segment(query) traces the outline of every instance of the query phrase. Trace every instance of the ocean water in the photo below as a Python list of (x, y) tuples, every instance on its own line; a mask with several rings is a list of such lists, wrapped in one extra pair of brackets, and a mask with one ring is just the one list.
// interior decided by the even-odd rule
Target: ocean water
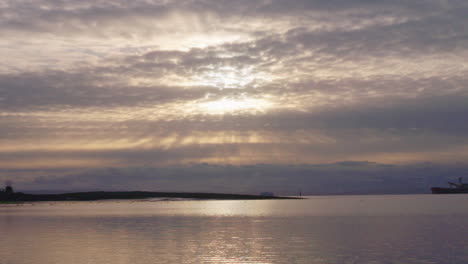
[(338, 264), (349, 263), (395, 263), (408, 264), (417, 263), (468, 264), (468, 195), (368, 195), (364, 196), (323, 196), (300, 200), (228, 201), (168, 201), (156, 200), (81, 202), (47, 202), (16, 205), (0, 205), (0, 264), (57, 263), (77, 264), (166, 263), (334, 263)]

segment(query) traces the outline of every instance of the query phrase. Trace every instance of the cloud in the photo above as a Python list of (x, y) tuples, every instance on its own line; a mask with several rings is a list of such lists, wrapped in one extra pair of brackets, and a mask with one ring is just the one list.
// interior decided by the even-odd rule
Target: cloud
[[(411, 3), (400, 1), (278, 1), (94, 1), (40, 0), (36, 1), (2, 1), (0, 17), (0, 52), (3, 56), (0, 66), (0, 167), (7, 171), (63, 169), (58, 175), (75, 175), (79, 171), (109, 167), (119, 169), (182, 165), (195, 163), (228, 164), (239, 167), (266, 163), (278, 166), (326, 163), (355, 160), (392, 164), (428, 162), (450, 164), (467, 159), (468, 151), (466, 116), (468, 95), (466, 59), (468, 55), (467, 4), (463, 1), (446, 1), (430, 0)], [(343, 162), (334, 165), (348, 168), (362, 164)]]
[(110, 168), (90, 170), (68, 175), (65, 177), (52, 174), (19, 179), (15, 182), (18, 188), (34, 190), (44, 189), (65, 191), (74, 189), (117, 190), (178, 191), (209, 192), (258, 193), (264, 191), (271, 191), (285, 195), (298, 195), (299, 191), (306, 195), (320, 194), (379, 193), (428, 193), (431, 186), (445, 186), (447, 180), (452, 180), (466, 170), (466, 166), (443, 166), (430, 163), (398, 166), (366, 162), (345, 162), (327, 164), (291, 165), (262, 164), (245, 166), (223, 165), (197, 164), (170, 167)]

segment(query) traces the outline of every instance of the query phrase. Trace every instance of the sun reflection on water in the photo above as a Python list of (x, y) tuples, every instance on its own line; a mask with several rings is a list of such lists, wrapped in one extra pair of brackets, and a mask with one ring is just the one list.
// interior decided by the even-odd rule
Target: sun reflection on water
[[(459, 264), (466, 263), (466, 212), (462, 197), (454, 196), (406, 195), (319, 196), (301, 200), (281, 200), (183, 201), (145, 200), (84, 202), (60, 202), (7, 205), (0, 206), (0, 227), (1, 233), (0, 248), (1, 263), (48, 263), (52, 264), (71, 263), (79, 264), (92, 263), (138, 264), (147, 263), (184, 263), (188, 264), (209, 263), (298, 263), (317, 264), (366, 263), (385, 264), (389, 259), (399, 263), (448, 263)], [(396, 256), (394, 252), (403, 252)]]

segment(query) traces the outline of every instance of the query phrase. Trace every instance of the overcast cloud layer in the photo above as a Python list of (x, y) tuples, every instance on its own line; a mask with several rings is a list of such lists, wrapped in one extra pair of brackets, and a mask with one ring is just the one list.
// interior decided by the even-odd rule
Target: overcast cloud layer
[[(210, 191), (255, 192), (266, 188), (286, 193), (297, 187), (286, 182), (300, 182), (308, 192), (315, 193), (322, 187), (343, 181), (343, 188), (328, 188), (329, 192), (364, 191), (400, 192), (405, 190), (405, 182), (412, 185), (412, 191), (422, 191), (416, 187), (462, 175), (468, 154), (468, 2), (455, 0), (399, 1), (334, 0), (192, 1), (153, 0), (137, 1), (0, 0), (0, 180), (12, 180), (20, 187), (31, 189), (64, 188), (125, 189), (125, 186), (194, 191)], [(343, 170), (344, 164), (359, 164), (359, 172)], [(392, 180), (399, 183), (388, 189), (377, 187)], [(411, 174), (422, 172), (428, 174), (416, 182)]]

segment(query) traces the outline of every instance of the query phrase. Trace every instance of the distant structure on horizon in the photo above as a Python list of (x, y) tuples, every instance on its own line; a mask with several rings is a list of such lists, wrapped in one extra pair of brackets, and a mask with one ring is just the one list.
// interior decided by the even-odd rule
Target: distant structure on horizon
[(458, 183), (448, 182), (448, 184), (452, 187), (450, 188), (436, 187), (432, 187), (431, 190), (433, 194), (453, 194), (468, 193), (468, 184), (462, 182), (462, 178), (460, 176), (458, 179)]
[(14, 190), (12, 186), (10, 185), (12, 184), (7, 184), (5, 188), (6, 189), (1, 190), (0, 188), (0, 192), (1, 191), (7, 194), (11, 194), (14, 193)]
[(14, 191), (12, 186), (8, 185), (7, 187), (6, 185), (5, 192), (8, 193), (13, 193)]

